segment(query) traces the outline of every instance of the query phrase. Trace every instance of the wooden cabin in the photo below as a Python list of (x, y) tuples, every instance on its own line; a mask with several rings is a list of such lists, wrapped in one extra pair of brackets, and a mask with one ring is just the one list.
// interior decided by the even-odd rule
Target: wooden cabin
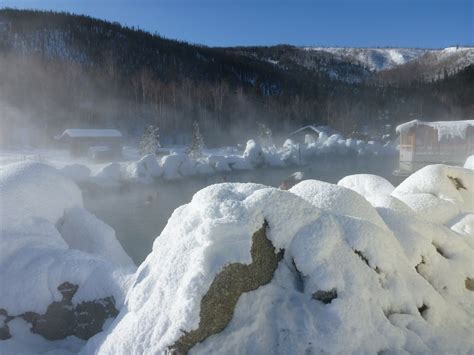
[(101, 160), (121, 158), (122, 154), (122, 141), (123, 137), (120, 131), (113, 129), (67, 129), (60, 135), (55, 138), (62, 144), (68, 147), (72, 156), (89, 156), (92, 158)]
[(399, 174), (409, 174), (427, 165), (434, 164), (463, 165), (468, 156), (474, 154), (474, 120), (452, 121), (426, 122), (416, 120), (402, 124), (395, 129), (400, 135), (400, 157)]

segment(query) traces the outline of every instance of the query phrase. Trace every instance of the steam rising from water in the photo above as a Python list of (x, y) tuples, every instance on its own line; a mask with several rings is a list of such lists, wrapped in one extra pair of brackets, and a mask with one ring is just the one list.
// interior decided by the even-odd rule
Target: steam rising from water
[(339, 158), (333, 158), (322, 160), (302, 168), (268, 169), (240, 172), (232, 172), (231, 174), (206, 177), (197, 177), (174, 182), (167, 182), (161, 181), (149, 186), (139, 185), (133, 185), (126, 189), (110, 191), (83, 188), (86, 208), (110, 225), (115, 229), (119, 240), (127, 252), (137, 264), (141, 263), (151, 251), (154, 240), (161, 232), (175, 208), (189, 202), (197, 191), (211, 184), (226, 182), (252, 182), (277, 187), (286, 179), (296, 172), (301, 171), (306, 179), (315, 179), (335, 183), (345, 176), (358, 173), (373, 173), (384, 177), (395, 183), (392, 173), (398, 165), (398, 157), (370, 158), (366, 157), (357, 159)]

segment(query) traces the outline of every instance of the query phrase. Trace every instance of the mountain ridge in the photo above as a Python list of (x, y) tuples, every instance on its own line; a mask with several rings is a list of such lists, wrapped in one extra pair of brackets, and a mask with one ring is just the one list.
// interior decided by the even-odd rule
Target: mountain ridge
[[(8, 114), (1, 117), (6, 127), (22, 120), (30, 121), (51, 135), (64, 128), (90, 126), (120, 127), (131, 136), (137, 136), (150, 123), (159, 125), (165, 135), (190, 130), (193, 120), (199, 121), (204, 130), (220, 133), (209, 135), (211, 140), (226, 142), (235, 139), (234, 130), (249, 132), (256, 129), (256, 122), (265, 123), (274, 130), (282, 132), (308, 124), (329, 124), (346, 134), (365, 126), (382, 127), (426, 114), (433, 118), (470, 117), (473, 110), (469, 101), (472, 85), (470, 57), (457, 56), (453, 70), (449, 68), (451, 56), (421, 60), (424, 56), (387, 70), (374, 71), (365, 66), (327, 52), (288, 45), (243, 47), (210, 47), (172, 40), (137, 29), (85, 16), (60, 13), (8, 9), (0, 11), (0, 98)], [(437, 60), (444, 60), (441, 72)]]

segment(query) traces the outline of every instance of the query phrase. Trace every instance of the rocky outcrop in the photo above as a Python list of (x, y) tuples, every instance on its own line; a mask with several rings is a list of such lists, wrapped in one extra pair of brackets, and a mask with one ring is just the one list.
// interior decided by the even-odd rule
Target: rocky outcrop
[(222, 271), (216, 276), (205, 296), (202, 298), (200, 308), (200, 321), (198, 329), (187, 332), (177, 340), (175, 344), (171, 347), (171, 351), (178, 354), (187, 354), (192, 347), (212, 335), (221, 332), (231, 320), (239, 297), (244, 293), (255, 290), (261, 286), (268, 284), (272, 279), (279, 262), (283, 256), (283, 251), (275, 254), (275, 248), (267, 238), (266, 234), (267, 222), (265, 222), (261, 229), (253, 234), (251, 251), (252, 263), (248, 265), (239, 263), (230, 264), (224, 267)]
[(115, 306), (115, 299), (111, 296), (91, 301), (86, 301), (73, 305), (72, 300), (79, 287), (66, 281), (57, 288), (63, 296), (61, 301), (51, 303), (44, 314), (39, 314), (35, 312), (28, 312), (15, 316), (10, 316), (5, 309), (0, 309), (0, 315), (3, 319), (3, 324), (0, 328), (0, 340), (5, 340), (11, 337), (8, 325), (8, 322), (16, 318), (21, 318), (31, 324), (31, 332), (38, 334), (48, 340), (58, 340), (63, 339), (69, 336), (75, 336), (81, 339), (87, 340), (101, 331), (105, 321), (109, 318), (116, 318), (118, 311)]

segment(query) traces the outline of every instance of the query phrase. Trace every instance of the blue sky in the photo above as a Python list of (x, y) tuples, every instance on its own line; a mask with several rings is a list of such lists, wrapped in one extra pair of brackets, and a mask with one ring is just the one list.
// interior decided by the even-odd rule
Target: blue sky
[(84, 14), (141, 28), (151, 32), (156, 32), (166, 37), (213, 46), (250, 45), (269, 45), (283, 43), (298, 45), (351, 46), (361, 47), (370, 46), (443, 47), (459, 44), (470, 45), (474, 44), (474, 0), (346, 0), (252, 0), (114, 0), (0, 0), (0, 7), (32, 8), (62, 11)]

